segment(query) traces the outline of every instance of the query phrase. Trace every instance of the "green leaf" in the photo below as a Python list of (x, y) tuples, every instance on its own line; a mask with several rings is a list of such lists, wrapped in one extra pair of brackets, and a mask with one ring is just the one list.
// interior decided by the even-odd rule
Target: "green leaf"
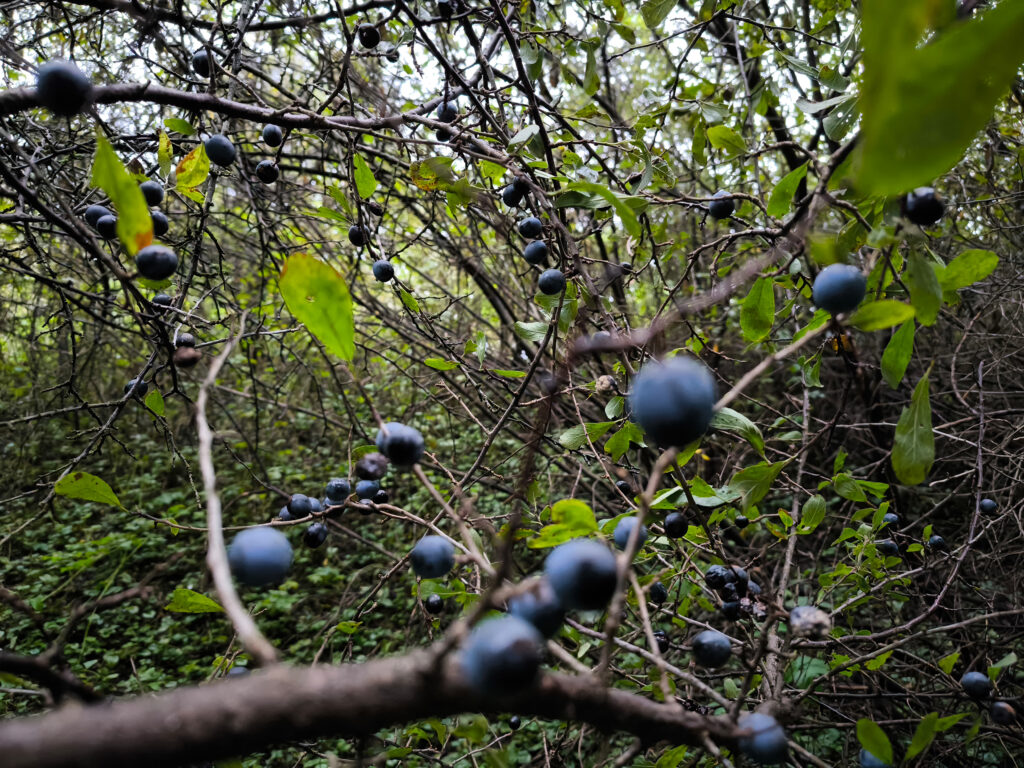
[(491, 373), (502, 377), (515, 379), (519, 378), (523, 378), (527, 375), (525, 371), (497, 369), (491, 369)]
[(785, 680), (797, 688), (804, 688), (819, 676), (829, 671), (828, 663), (821, 659), (805, 655), (799, 655), (794, 657), (785, 670)]
[(548, 322), (531, 322), (527, 323), (516, 321), (514, 328), (516, 335), (526, 341), (538, 343), (543, 341), (547, 334), (549, 326)]
[(498, 185), (502, 184), (508, 170), (503, 166), (488, 160), (479, 160), (478, 167), (480, 173), (483, 178), (489, 181), (494, 185)]
[(79, 471), (66, 475), (58, 480), (54, 487), (55, 493), (65, 497), (97, 502), (117, 506), (121, 506), (119, 499), (108, 484), (100, 478), (91, 474)]
[(913, 320), (908, 320), (895, 332), (886, 346), (881, 359), (881, 369), (883, 376), (888, 384), (892, 389), (897, 389), (905, 373), (907, 367), (912, 356), (916, 325)]
[(904, 276), (904, 280), (910, 292), (911, 303), (915, 311), (915, 317), (922, 325), (929, 326), (935, 323), (942, 304), (942, 289), (931, 263), (923, 255), (915, 251), (910, 254)]
[(590, 193), (601, 197), (611, 204), (620, 218), (627, 232), (633, 237), (639, 239), (643, 233), (636, 215), (631, 207), (621, 198), (604, 185), (588, 182), (574, 182), (567, 187), (571, 190)]
[(354, 154), (353, 159), (354, 172), (357, 191), (361, 198), (367, 199), (375, 192), (378, 187), (378, 183), (370, 167), (363, 157), (359, 154)]
[(586, 502), (578, 499), (563, 499), (554, 503), (551, 508), (552, 522), (567, 525), (583, 534), (594, 531), (598, 529), (594, 512)]
[(765, 497), (778, 474), (788, 462), (780, 462), (772, 463), (762, 462), (741, 470), (734, 475), (729, 484), (731, 489), (738, 491), (742, 494), (742, 507), (745, 511)]
[(936, 732), (944, 732), (950, 729), (961, 720), (970, 716), (971, 713), (961, 713), (943, 717), (938, 719), (936, 725)]
[(864, 0), (861, 5), (864, 70), (861, 98), (863, 114), (858, 162), (858, 182), (866, 193), (899, 194), (942, 175), (952, 167), (992, 115), (994, 105), (1008, 89), (1024, 56), (1024, 2), (1001, 2), (969, 22), (951, 23), (922, 43), (929, 27), (949, 21), (954, 6), (926, 0)]
[(771, 330), (774, 321), (775, 309), (774, 280), (769, 277), (761, 277), (755, 281), (747, 295), (740, 303), (741, 307), (740, 318), (742, 334), (745, 341), (752, 343), (757, 342), (767, 337)]
[(667, 750), (661, 755), (655, 764), (655, 768), (677, 768), (683, 761), (686, 757), (689, 748), (685, 745), (680, 745)]
[(957, 651), (946, 656), (939, 660), (938, 665), (942, 671), (949, 675), (959, 659), (961, 654)]
[(717, 149), (723, 150), (730, 156), (734, 156), (745, 152), (747, 148), (744, 140), (737, 132), (725, 125), (716, 125), (707, 129), (706, 134), (708, 139), (713, 147)]
[(802, 506), (800, 520), (797, 529), (798, 533), (804, 535), (812, 533), (820, 524), (824, 520), (827, 508), (825, 498), (816, 494), (808, 499)]
[(1018, 658), (1015, 652), (1010, 652), (1007, 654), (994, 664), (989, 666), (987, 670), (988, 675), (991, 679), (995, 680), (1001, 670), (1013, 665), (1017, 663)]
[(165, 412), (165, 404), (162, 395), (156, 387), (152, 387), (150, 391), (145, 398), (144, 405), (157, 415), (162, 417)]
[(568, 450), (577, 450), (587, 443), (587, 436), (592, 441), (596, 441), (616, 424), (613, 422), (602, 422), (577, 425), (563, 432), (558, 439), (559, 443)]
[(976, 283), (988, 277), (997, 267), (999, 263), (999, 258), (993, 251), (978, 249), (965, 251), (955, 258), (942, 270), (938, 279), (944, 291), (954, 291)]
[(184, 613), (212, 613), (223, 612), (223, 608), (214, 600), (202, 594), (189, 589), (177, 588), (172, 594), (170, 603), (164, 607), (166, 611)]
[(531, 124), (526, 126), (518, 132), (509, 140), (508, 148), (511, 152), (513, 148), (526, 143), (539, 134), (540, 129), (537, 125)]
[(589, 96), (593, 96), (598, 90), (600, 86), (600, 78), (598, 74), (596, 58), (595, 52), (593, 46), (588, 46), (587, 53), (586, 66), (583, 81), (583, 88), (585, 93)]
[(126, 169), (103, 134), (98, 132), (96, 152), (93, 163), (91, 180), (93, 185), (101, 188), (111, 200), (117, 210), (117, 235), (131, 256), (139, 250), (153, 242), (153, 229), (151, 216), (143, 194), (136, 180)]
[(332, 267), (307, 254), (298, 253), (288, 257), (279, 277), (279, 284), (282, 295), (289, 310), (298, 321), (304, 323), (312, 334), (333, 354), (345, 360), (351, 361), (355, 353), (353, 309), (351, 297), (344, 278)]
[(863, 305), (858, 309), (850, 319), (851, 324), (863, 331), (871, 331), (880, 330), (901, 324), (914, 317), (914, 307), (895, 300), (884, 299)]
[(676, 5), (676, 0), (645, 0), (641, 6), (641, 11), (645, 25), (652, 30), (659, 26), (667, 17)]
[(877, 758), (888, 764), (893, 764), (893, 751), (890, 741), (880, 726), (871, 720), (866, 718), (858, 720), (856, 728), (857, 736), (861, 746)]
[(884, 665), (892, 655), (893, 651), (890, 650), (881, 654), (865, 663), (865, 667), (870, 671), (876, 671)]
[(854, 478), (844, 473), (840, 473), (835, 476), (832, 481), (834, 487), (838, 495), (848, 500), (860, 502), (867, 502), (867, 497), (863, 489)]
[(164, 124), (169, 130), (180, 133), (185, 136), (190, 136), (196, 133), (195, 128), (187, 120), (176, 118), (168, 118), (164, 120)]
[(626, 422), (626, 424), (608, 439), (604, 448), (605, 452), (611, 456), (615, 462), (620, 460), (622, 456), (629, 448), (630, 444), (643, 445), (643, 432), (639, 427), (631, 422)]
[(199, 186), (208, 178), (210, 170), (210, 163), (203, 144), (200, 144), (180, 161), (176, 170), (176, 186), (177, 190), (193, 189)]
[(442, 371), (447, 371), (459, 367), (459, 363), (438, 358), (428, 358), (424, 360), (424, 364), (434, 369)]
[(808, 162), (785, 175), (777, 184), (770, 195), (766, 208), (768, 215), (778, 218), (786, 214), (789, 210), (792, 201), (800, 182), (806, 177), (808, 170)]
[(909, 406), (903, 409), (896, 427), (892, 457), (893, 470), (901, 482), (908, 485), (916, 485), (924, 481), (934, 461), (935, 456), (929, 393), (928, 373), (926, 373), (915, 387)]
[(527, 543), (529, 547), (535, 549), (554, 547), (571, 539), (588, 535), (599, 530), (593, 510), (584, 501), (577, 499), (563, 499), (551, 506), (551, 515), (552, 523), (543, 527), (537, 535)]
[(916, 728), (910, 744), (905, 755), (905, 760), (909, 761), (923, 752), (930, 746), (936, 735), (937, 731), (936, 727), (938, 716), (936, 712), (932, 712), (925, 716), (921, 721)]
[(728, 407), (724, 407), (715, 413), (711, 422), (711, 427), (737, 433), (749, 442), (756, 449), (759, 454), (764, 455), (764, 440), (761, 432), (757, 425), (744, 415)]
[(399, 292), (400, 298), (403, 304), (410, 312), (415, 313), (419, 312), (419, 306), (418, 302), (413, 295), (404, 289), (400, 289)]
[(706, 147), (707, 143), (706, 124), (703, 119), (697, 119), (695, 124), (691, 146), (691, 152), (695, 163), (701, 166), (706, 165)]

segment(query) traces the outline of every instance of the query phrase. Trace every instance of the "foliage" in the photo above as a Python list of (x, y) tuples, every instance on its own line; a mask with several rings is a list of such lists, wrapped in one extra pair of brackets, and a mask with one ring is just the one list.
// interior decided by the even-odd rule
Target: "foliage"
[[(412, 424), (426, 437), (423, 477), (391, 469), (383, 480), (390, 501), (325, 513), (331, 536), (320, 550), (300, 546), (306, 522), (279, 522), (296, 548), (290, 577), (277, 588), (241, 589), (242, 602), (288, 665), (360, 662), (402, 654), (457, 634), (492, 608), (492, 585), (511, 589), (539, 571), (550, 548), (581, 535), (609, 540), (619, 518), (639, 514), (652, 532), (625, 574), (622, 611), (569, 615), (546, 666), (709, 716), (772, 708), (797, 744), (827, 765), (852, 765), (862, 747), (882, 759), (1001, 766), (1024, 745), (1019, 729), (995, 725), (957, 686), (966, 670), (989, 671), (999, 699), (1020, 697), (1021, 616), (1022, 261), (1021, 3), (848, 0), (463, 3), (449, 20), (428, 0), (362, 3), (350, 13), (318, 0), (132, 5), (27, 0), (10, 9), (0, 84), (0, 468), (0, 649), (67, 673), (102, 696), (122, 697), (202, 684), (254, 663), (207, 568), (208, 520), (195, 411), (202, 390), (226, 535), (274, 519), (293, 492), (321, 498), (328, 478), (351, 477), (384, 421)], [(388, 726), (369, 736), (288, 743), (268, 736), (266, 753), (238, 756), (242, 765), (334, 766), (338, 759), (394, 765), (720, 765), (707, 746), (597, 734), (587, 723), (528, 718), (513, 732), (506, 716), (469, 712)], [(722, 398), (707, 436), (669, 458), (631, 420), (626, 394), (647, 359), (676, 354), (696, 356), (714, 372)], [(73, 57), (98, 88), (93, 110), (65, 120), (37, 108), (30, 88), (38, 64)], [(159, 180), (179, 271), (158, 287), (134, 277), (133, 253), (155, 237), (138, 181)], [(825, 264), (851, 262), (867, 275), (867, 298), (855, 312), (834, 318), (812, 306), (811, 284)], [(444, 578), (418, 581), (403, 559), (431, 525), (461, 545), (459, 565)], [(542, 295), (515, 224), (527, 214), (541, 217), (551, 262), (570, 279), (564, 295)], [(9, 721), (50, 708), (55, 691), (6, 669), (0, 653), (0, 716)], [(731, 618), (702, 574), (717, 563), (743, 567), (762, 591)], [(710, 626), (733, 638), (733, 660), (714, 672), (690, 666), (691, 637)], [(946, 200), (946, 216), (924, 230), (901, 217), (900, 196), (928, 183)], [(797, 637), (785, 618), (794, 605), (819, 605), (834, 623), (826, 637)], [(118, 212), (118, 240), (100, 240), (82, 217), (97, 202)], [(239, 150), (231, 168), (212, 166), (201, 139), (224, 133)], [(174, 349), (182, 332), (196, 335), (202, 360), (187, 368)], [(711, 219), (707, 204), (719, 189), (735, 197), (731, 219)], [(383, 33), (377, 48), (361, 48), (353, 29), (369, 20)], [(518, 178), (531, 190), (518, 207), (504, 204), (501, 192)], [(686, 515), (686, 535), (671, 539), (661, 525), (669, 512)], [(282, 174), (272, 186), (257, 181), (255, 164), (269, 158)], [(208, 80), (188, 65), (199, 47), (216, 63)], [(377, 283), (370, 267), (379, 258), (395, 266), (394, 281)], [(284, 128), (278, 149), (260, 139), (265, 123)], [(123, 392), (136, 376), (151, 384), (144, 400)], [(439, 103), (457, 103), (454, 123), (437, 120)], [(424, 610), (431, 594), (446, 600), (440, 616)], [(655, 581), (668, 588), (666, 603), (648, 599)], [(981, 515), (978, 499), (996, 498), (998, 513)], [(348, 239), (355, 224), (370, 234), (362, 247)], [(170, 309), (151, 302), (157, 289), (173, 297)], [(209, 366), (232, 343), (215, 377)], [(950, 550), (925, 545), (938, 532)]]

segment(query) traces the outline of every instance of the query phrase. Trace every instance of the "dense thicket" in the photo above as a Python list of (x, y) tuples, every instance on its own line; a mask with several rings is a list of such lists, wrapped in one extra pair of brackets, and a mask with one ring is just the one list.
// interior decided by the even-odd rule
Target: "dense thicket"
[[(1011, 765), (1024, 751), (1013, 709), (1020, 697), (1023, 391), (1021, 40), (1024, 16), (1015, 2), (844, 0), (531, 2), (374, 0), (349, 6), (300, 0), (199, 3), (18, 0), (4, 4), (0, 114), (0, 705), (0, 752), (15, 765), (180, 765), (234, 757), (243, 765), (731, 765), (755, 756), (738, 715), (756, 709), (786, 726), (793, 765), (855, 765), (861, 750), (947, 764)], [(468, 687), (457, 658), (469, 626), (530, 585), (552, 547), (578, 535), (612, 541), (620, 518), (637, 515), (650, 531), (618, 557), (617, 589), (608, 610), (569, 613), (548, 644), (542, 678), (510, 698)], [(711, 429), (697, 443), (664, 450), (636, 422), (627, 397), (642, 366), (672, 354), (696, 358), (712, 372), (719, 397)], [(278, 518), (293, 493), (325, 498), (328, 479), (351, 478), (385, 422), (411, 425), (424, 435), (426, 452), (415, 468), (388, 467), (381, 497)], [(290, 539), (295, 555), (283, 584), (226, 590), (221, 522), (228, 543), (238, 530), (274, 522)], [(72, 59), (93, 84), (88, 105), (70, 117), (36, 85), (40, 66)], [(829, 315), (813, 281), (833, 262), (852, 264), (867, 281), (861, 308)], [(425, 533), (450, 537), (458, 548), (454, 571), (420, 580), (406, 556)], [(170, 280), (146, 280), (134, 256), (155, 237), (178, 257)], [(730, 637), (733, 657), (722, 665), (694, 665), (693, 637), (710, 628)], [(717, 564), (743, 568), (761, 594), (726, 589), (706, 573)], [(935, 223), (905, 194), (932, 185), (946, 208)], [(105, 205), (119, 222), (108, 238), (86, 218), (89, 205)], [(972, 699), (959, 680), (972, 670), (991, 678), (992, 694)], [(314, 521), (327, 523), (325, 546), (302, 545)], [(263, 667), (247, 679), (214, 682), (232, 669)]]

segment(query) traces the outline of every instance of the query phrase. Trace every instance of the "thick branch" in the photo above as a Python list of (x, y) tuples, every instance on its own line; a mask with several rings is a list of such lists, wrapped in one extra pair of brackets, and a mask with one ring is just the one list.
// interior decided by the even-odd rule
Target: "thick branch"
[[(341, 115), (327, 117), (303, 111), (279, 111), (218, 97), (208, 93), (184, 91), (148, 82), (95, 86), (93, 90), (94, 102), (100, 104), (143, 102), (196, 110), (210, 110), (223, 116), (246, 119), (254, 122), (265, 123), (272, 122), (286, 128), (348, 129), (362, 131), (396, 127), (404, 121), (401, 115), (372, 119), (364, 119)], [(0, 116), (6, 116), (40, 106), (34, 88), (22, 87), (0, 92)]]
[(358, 665), (322, 666), (298, 669), (279, 666), (242, 678), (174, 690), (154, 697), (129, 699), (97, 706), (68, 708), (49, 714), (0, 724), (0, 750), (5, 768), (83, 768), (141, 764), (154, 768), (247, 754), (282, 742), (328, 736), (362, 736), (399, 723), (466, 712), (499, 713), (512, 711), (545, 718), (584, 721), (606, 732), (628, 731), (647, 741), (700, 744), (706, 736), (725, 746), (734, 741), (735, 726), (726, 718), (708, 718), (619, 690), (605, 688), (591, 678), (550, 674), (543, 676), (536, 689), (511, 699), (479, 695), (464, 686), (453, 658), (441, 672), (433, 671), (434, 655), (421, 651), (401, 657)]

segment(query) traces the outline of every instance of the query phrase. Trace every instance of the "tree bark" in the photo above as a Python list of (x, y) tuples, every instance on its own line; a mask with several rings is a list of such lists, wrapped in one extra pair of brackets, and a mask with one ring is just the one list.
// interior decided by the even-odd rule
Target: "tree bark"
[(723, 717), (704, 717), (684, 710), (675, 702), (666, 704), (603, 686), (591, 678), (544, 673), (531, 690), (510, 698), (480, 695), (463, 684), (456, 659), (449, 657), (437, 667), (434, 653), (418, 651), (405, 656), (359, 664), (298, 668), (276, 667), (244, 677), (103, 704), (67, 706), (52, 713), (0, 723), (0, 751), (4, 768), (107, 768), (112, 765), (179, 766), (190, 762), (240, 756), (291, 740), (368, 735), (394, 724), (467, 712), (494, 714), (510, 712), (553, 719), (583, 721), (607, 732), (622, 731), (633, 733), (648, 743), (663, 742), (700, 744), (706, 736), (725, 747), (734, 743), (735, 724)]

